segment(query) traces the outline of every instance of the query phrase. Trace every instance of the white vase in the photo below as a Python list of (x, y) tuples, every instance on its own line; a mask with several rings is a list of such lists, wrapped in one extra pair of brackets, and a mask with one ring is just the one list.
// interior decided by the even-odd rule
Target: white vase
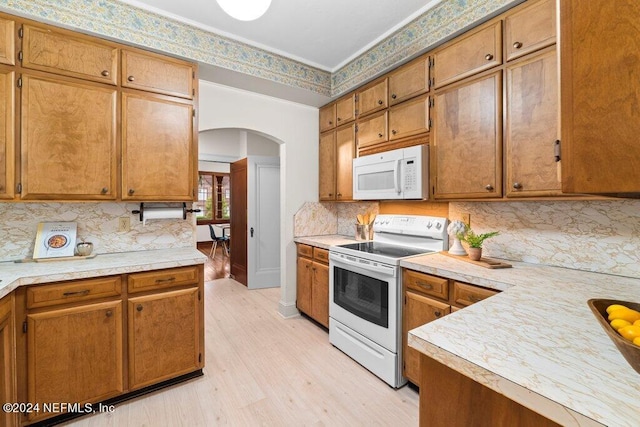
[(459, 255), (463, 256), (468, 254), (467, 253), (464, 248), (461, 244), (460, 240), (458, 238), (454, 238), (454, 242), (452, 246), (449, 250), (449, 254), (455, 255)]

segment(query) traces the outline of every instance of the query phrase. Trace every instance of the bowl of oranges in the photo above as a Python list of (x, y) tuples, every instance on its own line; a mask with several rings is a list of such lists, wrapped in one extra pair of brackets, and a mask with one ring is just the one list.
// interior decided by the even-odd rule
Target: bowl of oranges
[(600, 323), (614, 343), (630, 365), (640, 374), (640, 303), (635, 303), (616, 300), (602, 299), (590, 299), (588, 304)]

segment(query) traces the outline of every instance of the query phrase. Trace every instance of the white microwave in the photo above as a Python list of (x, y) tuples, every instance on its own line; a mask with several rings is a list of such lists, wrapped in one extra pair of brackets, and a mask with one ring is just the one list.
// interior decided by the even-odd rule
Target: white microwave
[(360, 157), (353, 159), (353, 200), (423, 199), (428, 199), (428, 148), (424, 145), (419, 145)]

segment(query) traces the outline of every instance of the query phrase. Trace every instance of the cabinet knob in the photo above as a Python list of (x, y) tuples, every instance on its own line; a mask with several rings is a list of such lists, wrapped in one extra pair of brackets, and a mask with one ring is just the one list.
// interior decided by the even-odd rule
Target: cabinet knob
[(132, 76), (128, 76), (127, 80), (130, 82), (131, 82), (135, 81), (135, 77), (131, 75)]
[(338, 116), (337, 121), (340, 122), (341, 120), (340, 116), (339, 118)]
[(140, 304), (138, 304), (136, 308), (137, 311), (140, 312), (143, 310), (143, 306)]
[(337, 193), (337, 197), (342, 197), (342, 194), (341, 193)]
[(103, 70), (101, 73), (102, 76), (106, 77), (110, 76), (110, 72), (107, 70)]
[(331, 125), (334, 123), (331, 121), (329, 121), (328, 124)]
[(383, 105), (384, 101), (383, 103), (383, 100), (378, 100), (378, 105)]
[(106, 194), (108, 193), (108, 189), (107, 187), (103, 187), (101, 190), (101, 194)]
[(494, 57), (494, 55), (492, 54), (487, 54), (485, 57), (486, 60), (491, 61)]
[(516, 49), (519, 49), (524, 45), (520, 42), (517, 41), (513, 43), (513, 47)]
[(333, 193), (328, 193), (328, 195), (329, 197), (333, 196)]
[(397, 95), (396, 94), (392, 94), (391, 97), (392, 99), (396, 99), (397, 97)]
[(437, 317), (440, 317), (441, 316), (441, 312), (440, 311), (436, 311), (435, 313), (434, 311), (434, 315)]
[(381, 138), (383, 137), (383, 134), (382, 133), (378, 133), (378, 137)]
[(396, 130), (392, 130), (392, 134), (395, 135), (396, 135), (397, 131)]
[(135, 191), (134, 189), (129, 189), (128, 192), (129, 195), (133, 195)]
[(113, 313), (112, 310), (107, 310), (106, 313), (106, 317), (112, 317)]
[(494, 189), (493, 185), (489, 184), (488, 183), (485, 187), (486, 190), (488, 191), (492, 191)]
[(523, 187), (521, 183), (517, 182), (516, 181), (513, 185), (513, 188), (516, 189), (522, 189), (522, 187)]

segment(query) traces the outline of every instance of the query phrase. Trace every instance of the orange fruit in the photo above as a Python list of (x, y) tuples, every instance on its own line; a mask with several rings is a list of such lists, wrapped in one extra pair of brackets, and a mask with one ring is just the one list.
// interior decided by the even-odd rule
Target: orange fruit
[(613, 304), (611, 305), (609, 305), (606, 309), (606, 311), (609, 315), (612, 311), (623, 308), (627, 308), (626, 306), (618, 304)]
[(628, 340), (633, 342), (636, 338), (640, 338), (640, 326), (629, 325), (631, 326), (626, 326), (619, 329), (618, 332), (622, 337)]
[[(622, 319), (615, 319), (610, 322), (611, 327), (617, 331), (619, 329), (625, 326), (629, 326), (632, 325), (629, 321)], [(640, 321), (636, 321), (636, 323), (639, 323)]]

